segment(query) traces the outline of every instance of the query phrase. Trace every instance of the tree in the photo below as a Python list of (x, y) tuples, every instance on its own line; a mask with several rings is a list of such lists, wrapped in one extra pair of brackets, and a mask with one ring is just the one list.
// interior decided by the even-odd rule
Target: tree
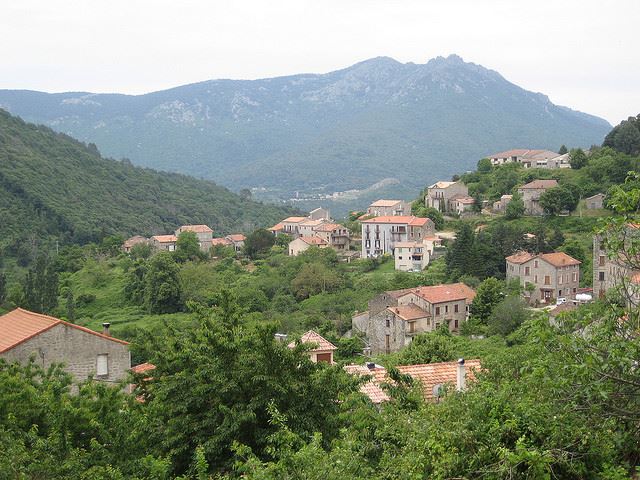
[(248, 256), (253, 259), (266, 252), (274, 245), (275, 241), (274, 235), (266, 229), (257, 229), (246, 237), (244, 244), (244, 253)]
[(316, 294), (327, 291), (333, 291), (341, 284), (341, 280), (339, 276), (324, 265), (322, 263), (313, 263), (305, 264), (293, 280), (291, 286), (291, 290), (298, 299), (304, 299)]
[(175, 256), (178, 261), (183, 261), (201, 259), (204, 255), (200, 248), (200, 244), (196, 233), (191, 231), (184, 231), (179, 234), (177, 239)]
[(553, 231), (551, 236), (548, 242), (548, 245), (551, 250), (556, 250), (564, 244), (565, 240), (564, 234), (562, 232), (557, 226)]
[(474, 271), (474, 246), (475, 236), (470, 224), (465, 222), (461, 226), (456, 235), (455, 240), (446, 253), (446, 257), (447, 268), (452, 279), (456, 279), (465, 274), (469, 274), (473, 275)]
[(453, 337), (447, 329), (440, 329), (433, 332), (425, 333), (415, 336), (412, 341), (407, 347), (400, 351), (396, 359), (396, 363), (406, 365), (431, 363), (451, 361), (455, 358), (455, 343)]
[(618, 151), (630, 155), (640, 155), (640, 114), (636, 117), (630, 117), (622, 122), (611, 130), (604, 139), (603, 146), (613, 148)]
[(36, 260), (34, 265), (27, 273), (23, 286), (23, 306), (29, 310), (40, 313), (51, 313), (58, 304), (58, 276), (54, 264), (49, 261), (48, 257), (41, 255)]
[(5, 274), (4, 271), (0, 271), (0, 306), (3, 305), (6, 300), (7, 296), (7, 279)]
[(578, 148), (576, 149), (572, 149), (569, 156), (569, 161), (572, 169), (580, 169), (587, 165), (588, 158), (582, 149)]
[(513, 332), (529, 318), (529, 312), (523, 299), (518, 296), (508, 296), (499, 303), (495, 305), (488, 319), (488, 330), (490, 335), (501, 335), (505, 336)]
[(474, 198), (474, 203), (472, 208), (475, 213), (480, 213), (482, 210), (483, 203), (482, 198), (479, 194), (475, 194), (473, 198)]
[(430, 218), (434, 222), (436, 230), (440, 230), (444, 229), (445, 224), (445, 220), (441, 212), (435, 208), (431, 207), (426, 207), (424, 211), (422, 212), (424, 217)]
[(144, 277), (144, 303), (147, 309), (152, 313), (173, 313), (179, 311), (182, 307), (181, 288), (179, 278), (179, 268), (170, 252), (160, 252), (149, 260), (149, 265)]
[(241, 189), (239, 193), (240, 196), (243, 200), (248, 201), (252, 200), (252, 193), (250, 189), (246, 188), (242, 189)]
[(546, 215), (553, 216), (565, 211), (573, 211), (577, 206), (580, 196), (579, 190), (575, 186), (569, 185), (563, 185), (546, 190), (540, 197), (539, 203)]
[(66, 306), (67, 320), (73, 323), (75, 320), (75, 302), (72, 290), (69, 288), (67, 290), (65, 298), (66, 302)]
[(563, 144), (558, 151), (559, 155), (563, 155), (567, 153), (568, 151), (567, 147)]
[(144, 303), (145, 293), (145, 275), (149, 264), (144, 259), (139, 259), (134, 261), (133, 265), (128, 268), (125, 279), (125, 283), (123, 291), (125, 299), (137, 305), (141, 305)]
[(492, 164), (490, 159), (488, 158), (484, 158), (480, 160), (479, 160), (477, 164), (477, 171), (480, 173), (487, 173), (491, 172), (492, 168)]
[(505, 218), (508, 220), (513, 220), (519, 218), (523, 216), (525, 212), (525, 207), (524, 202), (521, 195), (516, 191), (507, 205), (505, 213)]
[(504, 291), (505, 288), (504, 283), (492, 277), (490, 277), (483, 281), (478, 287), (476, 291), (476, 295), (471, 306), (471, 314), (474, 319), (475, 320), (482, 324), (486, 324), (495, 306), (503, 300), (505, 296)]

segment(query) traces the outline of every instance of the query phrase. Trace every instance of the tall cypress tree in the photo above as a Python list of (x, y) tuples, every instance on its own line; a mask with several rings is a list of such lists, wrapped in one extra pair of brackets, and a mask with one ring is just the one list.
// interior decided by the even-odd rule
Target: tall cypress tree
[(50, 313), (58, 304), (58, 275), (53, 265), (46, 256), (40, 255), (36, 260), (35, 264), (27, 273), (23, 287), (23, 299), (22, 303), (24, 307), (30, 310), (41, 313)]

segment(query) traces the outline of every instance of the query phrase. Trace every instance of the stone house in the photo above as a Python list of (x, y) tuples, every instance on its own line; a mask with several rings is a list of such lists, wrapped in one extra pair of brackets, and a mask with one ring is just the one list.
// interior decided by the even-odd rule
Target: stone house
[(339, 251), (349, 250), (350, 244), (350, 236), (349, 231), (345, 226), (334, 223), (325, 223), (318, 226), (313, 229), (314, 235), (324, 240), (329, 246), (329, 247)]
[(367, 208), (366, 215), (369, 216), (401, 216), (410, 214), (410, 207), (408, 203), (401, 200), (389, 200), (381, 199), (374, 202)]
[[(525, 289), (525, 294), (530, 304), (547, 304), (552, 303), (559, 298), (575, 299), (580, 279), (580, 266), (581, 262), (563, 252), (548, 253), (535, 255), (528, 252), (519, 252), (506, 258), (506, 281), (517, 279)], [(528, 284), (533, 285), (533, 291), (527, 289)]]
[(601, 193), (598, 193), (594, 195), (585, 199), (585, 204), (587, 209), (591, 210), (598, 209), (604, 209), (604, 204), (605, 194)]
[(460, 182), (439, 181), (428, 187), (425, 197), (425, 203), (426, 207), (434, 208), (443, 213), (454, 213), (456, 204), (452, 200), (469, 196), (467, 186)]
[(505, 213), (507, 207), (509, 203), (512, 199), (513, 195), (502, 195), (500, 199), (493, 204), (492, 209), (495, 213)]
[(175, 235), (157, 235), (151, 237), (151, 243), (154, 249), (160, 251), (168, 251), (172, 252), (176, 250), (177, 238)]
[(313, 210), (309, 213), (308, 218), (312, 220), (330, 220), (330, 213), (328, 209), (325, 209), (320, 207)]
[(475, 203), (475, 198), (468, 196), (454, 196), (450, 201), (449, 212), (454, 213), (458, 215), (463, 215), (466, 213), (472, 213)]
[(326, 248), (330, 245), (321, 238), (314, 236), (303, 236), (297, 238), (289, 243), (288, 248), (288, 254), (291, 256), (296, 256), (314, 246), (321, 248)]
[(309, 220), (308, 217), (297, 217), (289, 217), (283, 220), (278, 224), (282, 226), (280, 232), (290, 236), (294, 239), (301, 235), (299, 231), (299, 224), (307, 220)]
[(313, 220), (307, 219), (297, 224), (298, 232), (298, 236), (314, 236), (316, 228), (328, 222), (324, 219)]
[(525, 208), (525, 214), (538, 216), (544, 213), (543, 209), (539, 204), (539, 200), (542, 194), (549, 189), (558, 187), (558, 182), (553, 179), (544, 179), (542, 180), (535, 180), (518, 188), (518, 192), (522, 197)]
[(131, 365), (128, 343), (110, 336), (108, 323), (103, 324), (105, 330), (101, 333), (59, 319), (18, 308), (0, 317), (0, 357), (9, 362), (27, 363), (33, 357), (36, 363), (46, 369), (54, 363), (63, 363), (65, 371), (72, 375), (75, 382), (80, 383), (91, 377), (95, 380), (115, 384), (126, 378)]
[(431, 219), (412, 216), (381, 216), (360, 221), (362, 234), (361, 242), (362, 246), (361, 253), (362, 258), (376, 257), (385, 254), (393, 254), (393, 250), (396, 243), (405, 242), (421, 242), (423, 238), (433, 236), (435, 232), (435, 224)]
[[(608, 291), (618, 287), (622, 292), (628, 306), (640, 306), (640, 272), (637, 268), (640, 264), (640, 260), (622, 254), (614, 256), (608, 251), (601, 235), (595, 235), (593, 239), (593, 293), (596, 298), (603, 298)], [(640, 226), (630, 223), (623, 231), (624, 238), (620, 239), (623, 243), (637, 245), (640, 232)]]
[(140, 244), (150, 244), (151, 240), (143, 236), (137, 235), (132, 237), (131, 237), (124, 242), (122, 248), (125, 253), (130, 253), (133, 247)]
[(469, 308), (475, 296), (475, 291), (463, 283), (457, 283), (384, 292), (369, 301), (369, 311), (357, 314), (352, 319), (352, 329), (364, 335), (372, 354), (387, 353), (398, 351), (410, 343), (414, 336), (420, 333), (433, 331), (445, 324), (451, 332), (457, 333), (469, 316)]
[[(338, 348), (312, 329), (303, 334), (298, 343), (311, 344), (311, 349), (308, 351), (310, 359), (313, 363), (318, 363), (323, 362), (331, 364), (335, 364), (333, 356), (334, 352)], [(296, 341), (289, 343), (288, 348), (295, 348)]]
[(175, 236), (177, 237), (183, 232), (189, 231), (195, 233), (198, 239), (199, 244), (202, 251), (208, 252), (211, 246), (211, 241), (213, 237), (213, 230), (206, 225), (184, 225), (175, 230)]
[(404, 271), (421, 271), (428, 266), (434, 253), (434, 248), (440, 245), (441, 241), (438, 237), (433, 236), (423, 238), (421, 242), (400, 242), (395, 244), (394, 253), (395, 270)]
[(244, 247), (244, 243), (246, 239), (246, 236), (242, 234), (230, 234), (232, 235), (228, 235), (224, 238), (226, 239), (230, 242), (234, 249), (236, 253), (241, 253)]

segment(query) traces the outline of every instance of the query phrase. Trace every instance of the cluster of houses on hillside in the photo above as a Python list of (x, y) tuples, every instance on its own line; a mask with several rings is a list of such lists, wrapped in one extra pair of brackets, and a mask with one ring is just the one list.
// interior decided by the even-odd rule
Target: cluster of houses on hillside
[(234, 234), (219, 238), (214, 238), (212, 229), (206, 225), (183, 225), (177, 229), (173, 234), (161, 235), (155, 235), (149, 238), (140, 235), (134, 236), (126, 240), (122, 247), (125, 252), (130, 252), (135, 245), (143, 244), (150, 245), (155, 251), (167, 251), (172, 252), (176, 250), (177, 246), (178, 236), (184, 232), (193, 232), (197, 237), (200, 248), (203, 252), (208, 252), (213, 247), (219, 245), (231, 247), (238, 253), (242, 251), (246, 237), (242, 234)]
[(548, 150), (526, 149), (513, 149), (506, 151), (497, 153), (487, 156), (491, 161), (492, 165), (496, 166), (511, 163), (519, 163), (525, 168), (540, 168), (547, 169), (570, 168), (569, 153), (561, 154)]

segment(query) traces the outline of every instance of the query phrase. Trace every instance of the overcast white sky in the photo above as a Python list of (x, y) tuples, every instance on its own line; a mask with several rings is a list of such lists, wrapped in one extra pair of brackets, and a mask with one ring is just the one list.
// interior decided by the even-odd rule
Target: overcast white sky
[(604, 117), (613, 124), (640, 112), (640, 50), (638, 46), (638, 27), (640, 23), (640, 0), (223, 0), (2, 0), (0, 4), (0, 88), (43, 90), (49, 92), (74, 91), (142, 93), (214, 78), (259, 78), (306, 72), (327, 72), (375, 56), (390, 56), (402, 62), (423, 63), (435, 56), (456, 53), (463, 58), (495, 70), (523, 88), (547, 94), (553, 102)]

